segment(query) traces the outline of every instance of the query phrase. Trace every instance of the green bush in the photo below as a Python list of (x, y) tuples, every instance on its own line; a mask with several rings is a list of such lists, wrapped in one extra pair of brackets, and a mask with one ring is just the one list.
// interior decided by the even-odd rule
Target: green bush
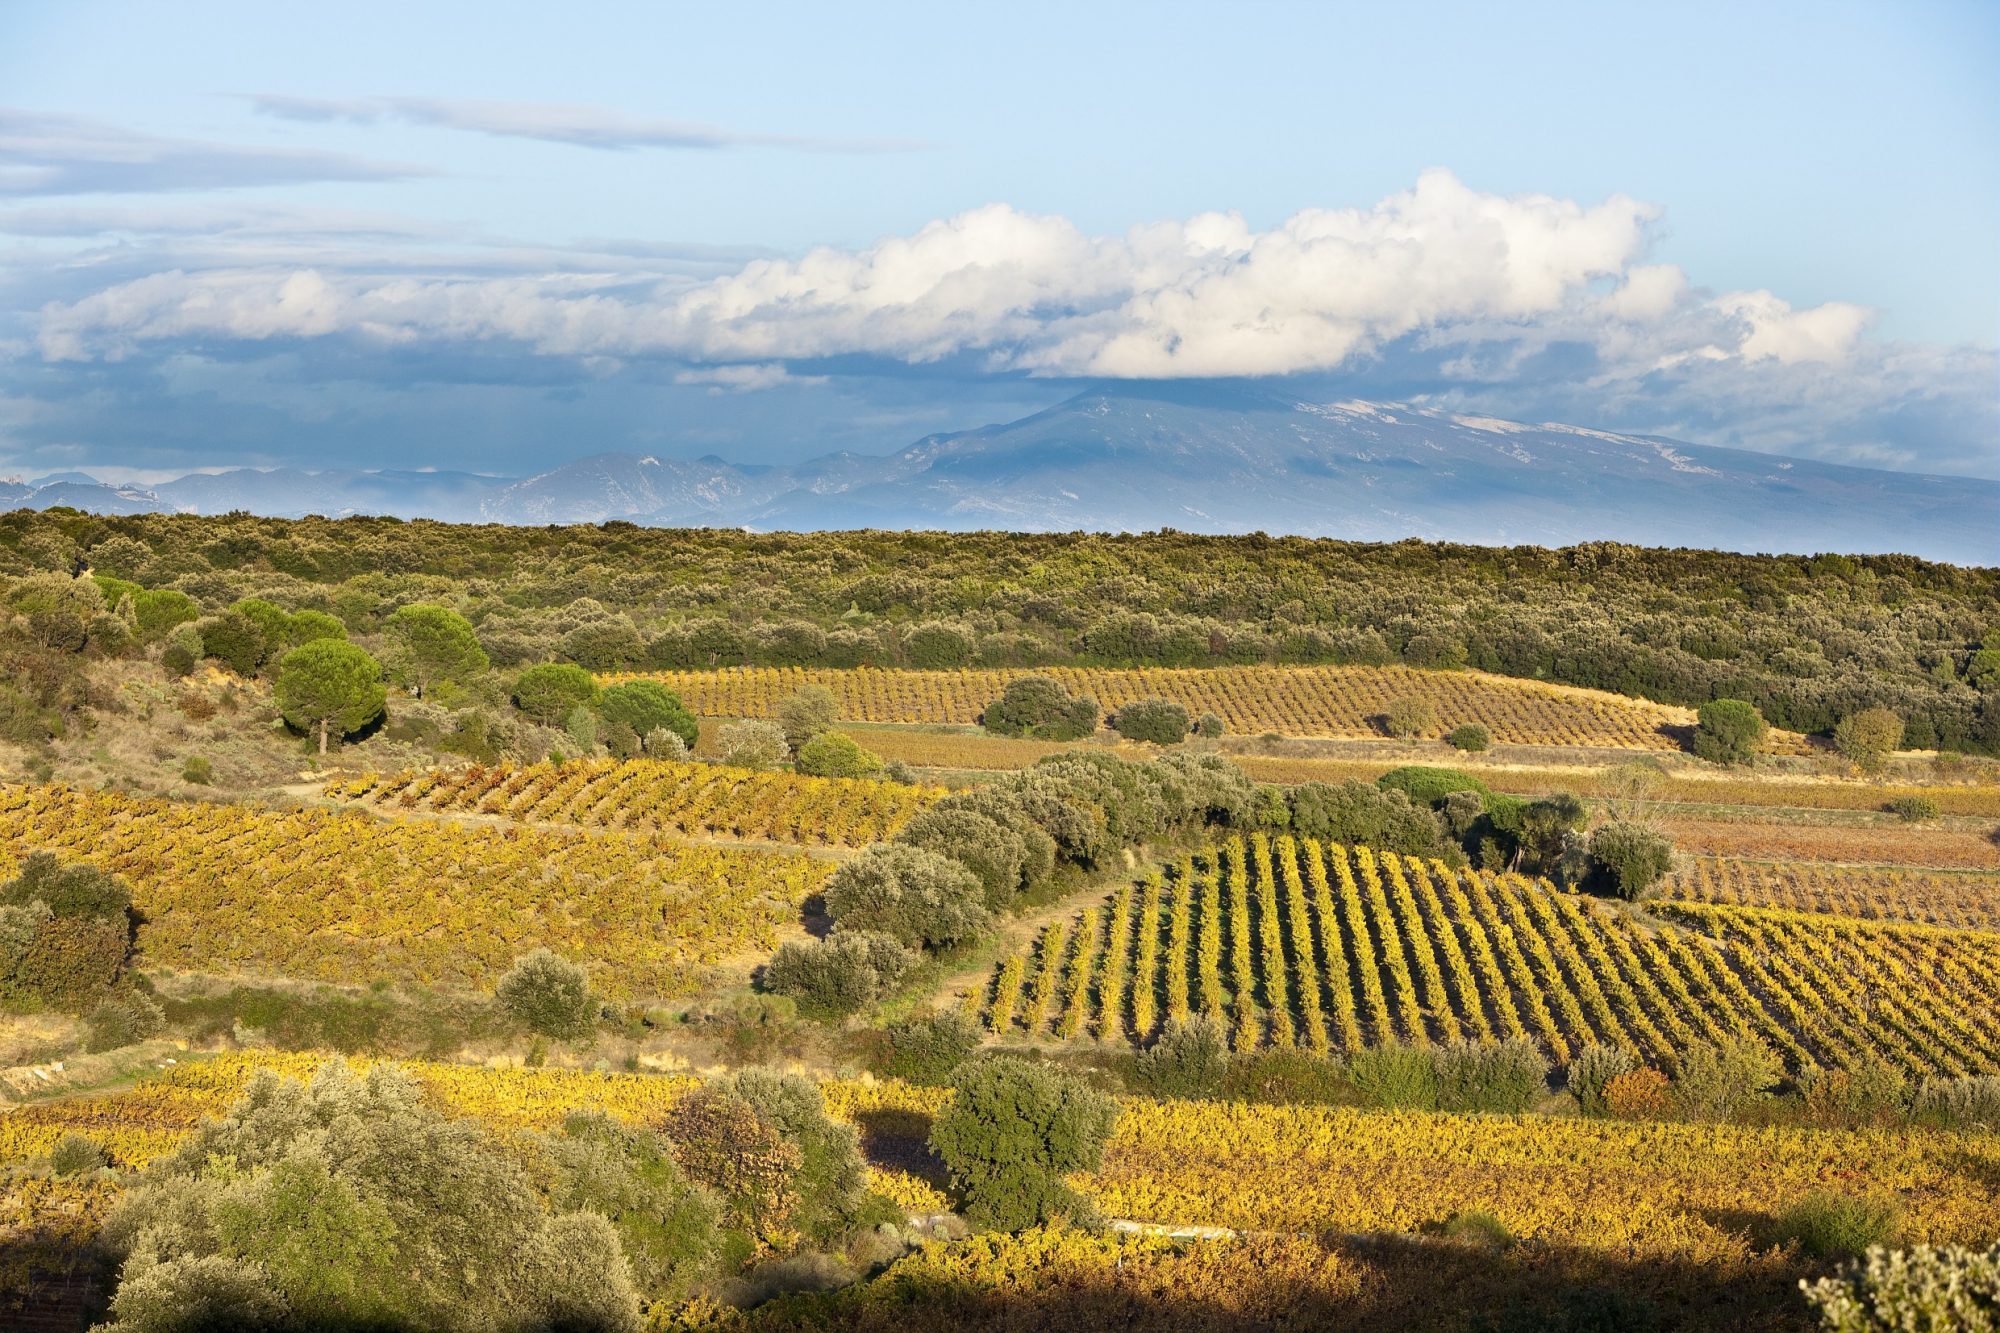
[(948, 1082), (953, 1072), (978, 1050), (984, 1035), (977, 1021), (955, 1009), (928, 1011), (890, 1025), (886, 1033), (889, 1050), (885, 1071), (892, 1076), (919, 1084), (940, 1085)]
[(1612, 895), (1628, 901), (1639, 901), (1651, 895), (1673, 867), (1674, 851), (1671, 841), (1659, 829), (1633, 821), (1617, 820), (1602, 825), (1590, 835), (1587, 849), (1595, 879)]
[(1973, 1075), (1948, 1078), (1928, 1077), (1919, 1086), (1910, 1105), (1911, 1118), (1920, 1123), (1951, 1129), (1982, 1129), (2000, 1132), (2000, 1075)]
[(778, 703), (776, 721), (783, 731), (791, 751), (798, 752), (811, 740), (831, 728), (838, 717), (837, 701), (831, 691), (824, 686), (806, 685)]
[(950, 798), (917, 815), (896, 834), (896, 844), (935, 853), (967, 869), (979, 880), (984, 906), (991, 912), (1005, 911), (1027, 880), (1029, 847), (1021, 832), (972, 802)]
[(1936, 800), (1926, 796), (1910, 795), (1896, 798), (1888, 802), (1887, 809), (1905, 823), (1916, 823), (1937, 819), (1941, 811)]
[(1159, 698), (1141, 698), (1121, 706), (1111, 720), (1114, 730), (1127, 739), (1162, 745), (1176, 745), (1186, 740), (1191, 731), (1190, 716), (1186, 707), (1176, 702)]
[(1366, 1049), (1351, 1056), (1347, 1062), (1346, 1077), (1372, 1105), (1384, 1108), (1429, 1110), (1437, 1107), (1439, 1094), (1438, 1067), (1428, 1050), (1397, 1045), (1386, 1045)]
[(1426, 700), (1414, 697), (1400, 697), (1389, 702), (1382, 717), (1382, 725), (1389, 735), (1398, 738), (1414, 738), (1434, 730), (1438, 726), (1435, 708)]
[(1479, 724), (1464, 724), (1453, 729), (1446, 738), (1450, 745), (1463, 752), (1482, 752), (1487, 750), (1491, 743), (1490, 731), (1484, 726)]
[(658, 1135), (646, 1126), (625, 1124), (596, 1109), (570, 1113), (557, 1133), (538, 1136), (549, 1204), (562, 1211), (588, 1211), (604, 1217), (614, 1227), (640, 1293), (648, 1301), (684, 1300), (721, 1250), (720, 1209), (712, 1195), (689, 1180)]
[[(204, 1122), (175, 1154), (152, 1165), (146, 1179), (125, 1190), (104, 1231), (106, 1247), (125, 1262), (111, 1312), (116, 1328), (419, 1328), (445, 1333), (513, 1326), (637, 1331), (640, 1303), (613, 1225), (595, 1212), (552, 1213), (516, 1154), (464, 1121), (433, 1107), (409, 1075), (379, 1064), (360, 1076), (338, 1063), (321, 1067), (307, 1084), (260, 1072), (224, 1116)], [(238, 1315), (247, 1310), (284, 1315), (232, 1322), (214, 1317), (217, 1300)]]
[(1974, 1333), (1996, 1327), (1994, 1312), (2000, 1305), (2000, 1243), (1983, 1252), (1952, 1246), (1916, 1245), (1904, 1251), (1870, 1247), (1862, 1260), (1844, 1267), (1837, 1275), (1800, 1283), (1808, 1303), (1817, 1311), (1823, 1333)]
[(268, 656), (271, 647), (256, 622), (239, 610), (232, 609), (198, 620), (193, 626), (208, 658), (219, 661), (238, 675), (247, 678), (253, 676)]
[(1697, 713), (1697, 725), (1693, 740), (1693, 750), (1697, 756), (1711, 762), (1727, 765), (1748, 763), (1753, 759), (1768, 730), (1767, 723), (1755, 706), (1743, 700), (1719, 699), (1702, 704)]
[(880, 932), (913, 949), (942, 947), (963, 940), (983, 929), (988, 920), (981, 881), (961, 863), (924, 848), (894, 844), (872, 846), (839, 867), (829, 879), (823, 895), (827, 912), (843, 932)]
[(1679, 1112), (1696, 1119), (1726, 1120), (1767, 1097), (1784, 1073), (1779, 1057), (1767, 1044), (1754, 1038), (1726, 1037), (1714, 1042), (1692, 1043), (1680, 1052), (1672, 1090), (1673, 1103)]
[(1773, 1230), (1775, 1240), (1796, 1243), (1804, 1253), (1817, 1258), (1850, 1258), (1889, 1241), (1898, 1227), (1898, 1210), (1893, 1203), (1881, 1200), (1854, 1198), (1823, 1191), (1811, 1193), (1777, 1216)]
[(50, 1172), (58, 1176), (69, 1176), (100, 1170), (111, 1165), (111, 1156), (105, 1147), (94, 1139), (76, 1132), (65, 1132), (50, 1151), (48, 1159)]
[(1053, 1219), (1092, 1220), (1091, 1206), (1066, 1183), (1065, 1176), (1099, 1167), (1118, 1114), (1116, 1102), (1064, 1070), (1011, 1057), (996, 1057), (964, 1065), (952, 1079), (953, 1098), (932, 1126), (929, 1145), (950, 1171), (968, 1220), (982, 1228), (1016, 1232)]
[(1062, 683), (1048, 676), (1033, 675), (1016, 678), (1007, 684), (1000, 699), (986, 706), (979, 720), (984, 729), (1002, 735), (1064, 741), (1083, 739), (1096, 730), (1099, 712), (1095, 699), (1072, 696)]
[(1639, 1061), (1628, 1049), (1591, 1043), (1583, 1047), (1571, 1061), (1566, 1071), (1566, 1085), (1586, 1115), (1601, 1116), (1609, 1114), (1604, 1095), (1606, 1087), (1613, 1079), (1632, 1072), (1639, 1067)]
[(1221, 739), (1226, 733), (1226, 722), (1221, 716), (1212, 712), (1203, 712), (1195, 724), (1195, 733), (1204, 739)]
[(798, 1153), (799, 1165), (790, 1183), (797, 1202), (790, 1219), (792, 1227), (819, 1241), (831, 1239), (858, 1215), (864, 1192), (865, 1168), (855, 1127), (829, 1117), (818, 1084), (800, 1075), (765, 1069), (746, 1069), (731, 1078), (729, 1088), (751, 1106), (760, 1121)]
[(1419, 856), (1436, 856), (1442, 848), (1440, 820), (1430, 809), (1412, 803), (1404, 792), (1382, 790), (1371, 784), (1351, 780), (1337, 785), (1320, 782), (1299, 783), (1286, 794), (1292, 832), (1300, 836), (1350, 845), (1364, 845)]
[(1877, 1055), (1866, 1054), (1844, 1067), (1829, 1069), (1810, 1064), (1800, 1071), (1795, 1082), (1808, 1119), (1817, 1124), (1850, 1127), (1893, 1124), (1903, 1119), (1909, 1104), (1909, 1086), (1900, 1068)]
[(96, 1052), (117, 1049), (133, 1045), (157, 1035), (165, 1027), (165, 1016), (159, 1005), (146, 995), (135, 991), (128, 991), (107, 996), (88, 1016), (86, 1050)]
[(1184, 1019), (1169, 1019), (1153, 1043), (1136, 1060), (1136, 1076), (1142, 1088), (1163, 1097), (1192, 1098), (1211, 1096), (1220, 1088), (1230, 1064), (1226, 1030), (1218, 1019), (1204, 1013)]
[(863, 778), (878, 775), (882, 770), (882, 761), (846, 734), (838, 731), (825, 731), (807, 742), (799, 751), (795, 767), (799, 773), (810, 776), (842, 778)]
[(1433, 1049), (1432, 1056), (1436, 1071), (1436, 1106), (1445, 1111), (1520, 1113), (1531, 1109), (1547, 1091), (1548, 1062), (1533, 1042), (1522, 1038), (1494, 1042), (1454, 1041)]
[(181, 769), (182, 780), (195, 785), (212, 785), (214, 781), (213, 769), (210, 760), (203, 756), (189, 756)]
[(845, 1016), (871, 1003), (900, 977), (911, 961), (909, 952), (893, 937), (868, 930), (843, 928), (827, 939), (788, 940), (775, 953), (764, 969), (762, 984), (770, 992), (791, 997), (808, 1016), (822, 1017)]
[(1872, 707), (1842, 718), (1833, 731), (1836, 749), (1864, 773), (1873, 774), (1881, 770), (1889, 756), (1902, 743), (1904, 727), (1902, 718), (1888, 708)]
[(774, 723), (757, 720), (746, 720), (722, 724), (716, 736), (720, 761), (727, 765), (763, 771), (781, 764), (789, 751), (783, 729)]
[(1443, 1239), (1462, 1245), (1497, 1250), (1507, 1249), (1515, 1243), (1515, 1237), (1509, 1228), (1491, 1213), (1475, 1210), (1467, 1210), (1453, 1214), (1439, 1229), (1438, 1233)]
[(1390, 770), (1376, 780), (1376, 786), (1385, 791), (1402, 791), (1413, 803), (1436, 806), (1452, 793), (1466, 791), (1484, 796), (1491, 793), (1486, 783), (1460, 770), (1438, 766), (1406, 765)]
[(584, 969), (540, 947), (517, 960), (496, 986), (495, 997), (505, 1010), (534, 1032), (560, 1040), (576, 1040), (588, 1035), (595, 1025), (598, 1006), (590, 993)]

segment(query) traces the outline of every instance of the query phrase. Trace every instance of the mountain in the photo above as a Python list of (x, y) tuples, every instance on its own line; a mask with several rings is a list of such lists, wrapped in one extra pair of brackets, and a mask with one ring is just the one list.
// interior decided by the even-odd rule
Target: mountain
[(193, 475), (146, 490), (65, 481), (39, 487), (0, 483), (0, 503), (41, 508), (57, 502), (102, 513), (247, 511), (282, 516), (365, 513), (521, 524), (628, 521), (652, 524), (796, 528), (920, 527), (953, 529), (1253, 531), (1377, 541), (1416, 537), (1486, 544), (1566, 544), (1591, 540), (1776, 552), (1900, 552), (1963, 564), (2000, 565), (2000, 482), (1858, 468), (1564, 425), (1534, 425), (1394, 404), (1301, 401), (1263, 390), (1193, 383), (1101, 385), (1020, 421), (927, 438), (886, 457), (841, 453), (783, 469), (610, 453), (579, 459), (526, 479), (431, 472), (253, 471)]

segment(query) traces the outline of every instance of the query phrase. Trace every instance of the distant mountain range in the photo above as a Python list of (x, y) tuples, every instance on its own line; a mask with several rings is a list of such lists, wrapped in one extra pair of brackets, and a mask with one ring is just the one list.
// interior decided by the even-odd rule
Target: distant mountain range
[(761, 529), (895, 528), (1261, 532), (1374, 540), (1417, 537), (1485, 544), (1567, 544), (1588, 540), (1778, 552), (1900, 552), (1962, 564), (2000, 565), (2000, 482), (1850, 467), (1563, 425), (1535, 425), (1370, 402), (1303, 403), (1271, 393), (1210, 385), (1102, 385), (1019, 421), (925, 439), (886, 457), (841, 453), (785, 468), (604, 453), (523, 478), (413, 471), (230, 470), (143, 487), (105, 485), (77, 472), (0, 485), (0, 506), (67, 506), (98, 513), (246, 511), (269, 516), (376, 514), (510, 524), (595, 523), (617, 518), (658, 526), (739, 526)]

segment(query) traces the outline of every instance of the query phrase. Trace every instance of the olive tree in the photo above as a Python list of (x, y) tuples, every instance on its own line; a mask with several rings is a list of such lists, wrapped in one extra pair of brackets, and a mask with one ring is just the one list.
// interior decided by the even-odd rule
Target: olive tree
[(979, 1227), (1016, 1232), (1057, 1217), (1089, 1220), (1091, 1206), (1066, 1183), (1064, 1176), (1098, 1167), (1116, 1122), (1117, 1103), (1065, 1070), (1012, 1057), (996, 1057), (960, 1067), (952, 1080), (953, 1097), (935, 1123), (928, 1143), (948, 1168), (964, 1202), (965, 1217)]
[(1720, 764), (1728, 765), (1749, 763), (1768, 731), (1765, 720), (1755, 706), (1743, 700), (1717, 699), (1702, 705), (1697, 713), (1697, 725), (1693, 740), (1693, 750), (1698, 757)]

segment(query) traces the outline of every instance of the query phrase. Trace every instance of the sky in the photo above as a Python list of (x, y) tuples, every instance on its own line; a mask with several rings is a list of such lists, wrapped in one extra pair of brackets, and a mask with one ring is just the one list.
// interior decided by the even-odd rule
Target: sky
[(118, 481), (233, 466), (420, 467), (523, 475), (596, 452), (625, 451), (782, 464), (840, 449), (886, 454), (929, 434), (1025, 416), (1102, 379), (1255, 378), (1315, 399), (1381, 398), (1914, 471), (2000, 477), (2000, 6), (1985, 0), (1723, 4), (577, 4), (10, 3), (0, 5), (0, 476), (81, 469)]

